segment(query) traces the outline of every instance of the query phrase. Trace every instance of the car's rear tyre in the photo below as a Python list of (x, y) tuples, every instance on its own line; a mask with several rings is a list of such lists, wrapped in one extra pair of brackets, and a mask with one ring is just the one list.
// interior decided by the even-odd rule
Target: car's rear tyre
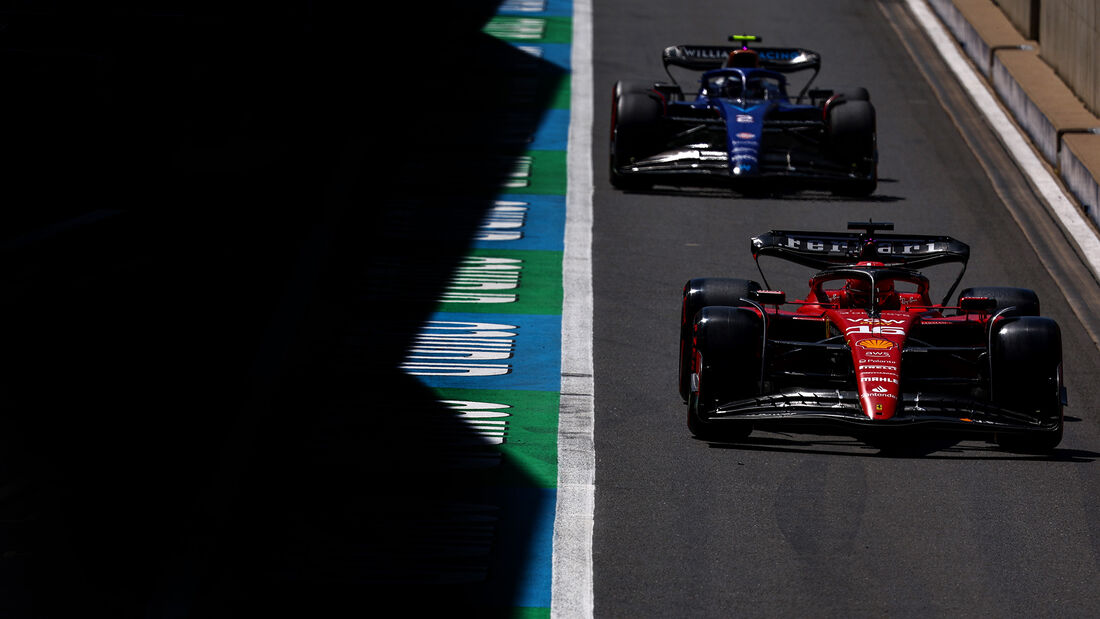
[(993, 313), (1009, 308), (1014, 308), (1005, 315), (1022, 316), (1040, 316), (1040, 304), (1037, 294), (1032, 290), (1023, 288), (1007, 287), (984, 286), (967, 288), (961, 291), (958, 298), (971, 297), (984, 297), (994, 299), (995, 303)]
[(835, 187), (835, 191), (843, 195), (862, 196), (870, 195), (877, 187), (877, 134), (875, 109), (867, 99), (853, 98), (867, 94), (864, 88), (850, 93), (845, 93), (845, 98), (837, 97), (836, 102), (829, 105), (826, 112), (826, 126), (828, 147), (833, 157), (839, 161), (851, 166), (853, 172), (860, 177), (838, 183)]
[(652, 153), (658, 140), (658, 124), (663, 112), (663, 105), (650, 83), (629, 81), (621, 81), (616, 83), (613, 90), (610, 155), (610, 177), (612, 185), (618, 188), (629, 189), (649, 186), (649, 182), (619, 171), (634, 160)]
[(1035, 418), (1047, 425), (1057, 426), (1052, 432), (999, 433), (996, 438), (1001, 448), (1032, 453), (1040, 453), (1052, 451), (1061, 442), (1063, 429), (1062, 386), (1062, 350), (1060, 328), (1053, 319), (1037, 316), (1019, 316), (1000, 321), (995, 325), (990, 344), (990, 373), (991, 399), (997, 405)]
[(763, 328), (760, 316), (751, 309), (739, 307), (708, 306), (700, 311), (694, 325), (696, 375), (689, 398), (687, 425), (692, 434), (703, 439), (738, 440), (746, 437), (753, 431), (751, 422), (731, 420), (707, 421), (706, 416), (722, 404), (751, 397), (758, 393), (762, 358)]
[(705, 306), (743, 306), (748, 305), (740, 299), (748, 298), (752, 292), (761, 288), (760, 284), (752, 280), (729, 278), (696, 278), (688, 281), (683, 288), (680, 328), (678, 385), (681, 398), (687, 403), (690, 391), (690, 382), (694, 355), (693, 340), (693, 326), (698, 312)]
[(643, 80), (620, 80), (615, 83), (613, 90), (613, 96), (616, 101), (625, 94), (630, 93), (648, 93), (654, 89), (654, 82)]

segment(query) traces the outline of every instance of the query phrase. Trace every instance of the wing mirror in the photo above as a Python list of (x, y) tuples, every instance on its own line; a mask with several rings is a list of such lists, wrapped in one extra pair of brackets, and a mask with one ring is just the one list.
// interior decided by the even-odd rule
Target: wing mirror
[(755, 290), (750, 294), (750, 298), (762, 304), (773, 305), (780, 305), (786, 302), (785, 291), (767, 290)]
[(963, 312), (972, 313), (990, 313), (995, 309), (997, 304), (996, 299), (988, 297), (964, 297), (959, 299), (959, 307)]

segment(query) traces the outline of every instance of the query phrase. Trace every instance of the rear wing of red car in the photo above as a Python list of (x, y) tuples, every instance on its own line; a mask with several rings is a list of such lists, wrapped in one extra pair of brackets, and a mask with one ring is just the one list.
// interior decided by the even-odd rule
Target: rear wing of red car
[(751, 238), (751, 250), (760, 270), (760, 256), (771, 256), (787, 260), (801, 265), (819, 269), (856, 264), (860, 262), (880, 262), (886, 266), (901, 267), (913, 269), (942, 264), (956, 263), (961, 265), (960, 271), (944, 300), (945, 304), (963, 277), (970, 254), (969, 245), (948, 236), (932, 236), (881, 234), (877, 230), (893, 230), (893, 224), (885, 222), (849, 222), (848, 229), (862, 229), (863, 232), (836, 233), (828, 232), (773, 230)]
[(863, 261), (881, 262), (889, 266), (903, 266), (914, 268), (949, 263), (966, 263), (969, 258), (969, 245), (948, 236), (914, 236), (889, 234), (843, 233), (774, 230), (751, 238), (751, 248), (755, 260), (762, 256), (774, 256), (814, 268), (827, 268), (831, 266), (850, 265)]

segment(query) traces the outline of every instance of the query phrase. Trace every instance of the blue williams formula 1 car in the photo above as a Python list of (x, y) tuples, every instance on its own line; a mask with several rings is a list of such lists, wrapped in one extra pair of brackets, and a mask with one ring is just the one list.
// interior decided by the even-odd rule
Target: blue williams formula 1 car
[[(948, 301), (961, 280), (969, 255), (969, 246), (950, 237), (878, 234), (892, 223), (848, 223), (862, 233), (771, 231), (750, 239), (755, 260), (768, 255), (820, 270), (809, 279), (809, 294), (800, 300), (788, 300), (784, 292), (767, 289), (751, 279), (703, 278), (689, 280), (683, 290), (680, 330), (679, 390), (688, 407), (688, 427), (695, 436), (738, 441), (755, 429), (852, 435), (874, 444), (895, 445), (927, 430), (937, 436), (990, 438), (1012, 451), (1045, 452), (1057, 447), (1062, 437), (1066, 393), (1062, 381), (1062, 351), (1059, 324), (1041, 315), (1038, 296), (1029, 288), (975, 287), (962, 290), (955, 304)], [(929, 297), (929, 279), (915, 268), (952, 263), (962, 265), (957, 278), (939, 304)]]
[[(726, 186), (747, 189), (765, 185), (823, 189), (842, 195), (868, 196), (877, 186), (876, 115), (865, 88), (841, 92), (809, 88), (822, 64), (818, 53), (798, 48), (749, 48), (747, 43), (761, 41), (754, 35), (733, 35), (740, 46), (674, 45), (663, 50), (663, 63), (672, 83), (625, 81), (616, 82), (612, 100), (610, 174), (612, 185), (622, 189), (644, 189), (660, 184), (680, 186)], [(670, 66), (702, 72), (695, 97), (687, 98), (670, 71)], [(789, 97), (786, 73), (814, 71), (797, 96)]]

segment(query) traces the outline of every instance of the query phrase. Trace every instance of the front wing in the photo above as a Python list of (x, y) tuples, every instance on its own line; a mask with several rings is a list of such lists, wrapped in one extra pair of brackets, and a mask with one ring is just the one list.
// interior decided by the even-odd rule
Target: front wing
[(922, 428), (963, 434), (1028, 433), (1053, 433), (1059, 431), (1059, 423), (1041, 419), (982, 401), (950, 396), (904, 394), (894, 417), (884, 420), (872, 420), (862, 412), (856, 391), (839, 390), (793, 390), (782, 393), (761, 396), (724, 404), (703, 417), (704, 421), (718, 425), (724, 422), (752, 422), (754, 428), (765, 430), (813, 431), (821, 427), (829, 431), (850, 431), (855, 434), (869, 431), (878, 432)]
[(838, 164), (824, 159), (811, 162), (798, 162), (781, 152), (776, 158), (768, 153), (759, 154), (757, 172), (751, 175), (740, 176), (732, 173), (727, 153), (722, 151), (687, 148), (680, 148), (662, 152), (618, 168), (616, 172), (623, 176), (646, 177), (656, 182), (678, 183), (678, 179), (691, 179), (709, 184), (725, 184), (751, 181), (755, 179), (786, 179), (829, 182), (872, 180), (874, 175), (852, 171), (849, 165)]
[(736, 159), (753, 163), (754, 171), (749, 174), (735, 174), (731, 167), (730, 154), (722, 143), (716, 143), (708, 139), (697, 141), (688, 139), (679, 144), (671, 143), (660, 151), (617, 168), (615, 172), (624, 177), (644, 178), (655, 183), (680, 184), (730, 185), (771, 180), (791, 180), (822, 184), (868, 181), (874, 180), (874, 162), (868, 161), (858, 167), (847, 161), (837, 161), (828, 156), (812, 138), (800, 137), (796, 129), (784, 132), (789, 137), (770, 148), (767, 142), (752, 152), (740, 147)]

